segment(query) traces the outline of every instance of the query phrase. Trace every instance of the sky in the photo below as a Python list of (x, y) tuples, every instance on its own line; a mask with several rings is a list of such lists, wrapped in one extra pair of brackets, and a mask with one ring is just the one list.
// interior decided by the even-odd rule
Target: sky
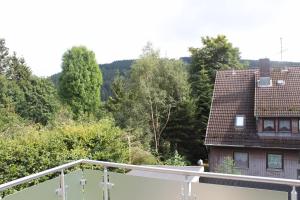
[(190, 55), (189, 47), (201, 47), (201, 37), (207, 36), (214, 37), (220, 34), (226, 35), (228, 39), (234, 46), (239, 48), (243, 59), (256, 59), (268, 57), (272, 60), (280, 60), (280, 38), (282, 38), (283, 60), (290, 61), (300, 61), (300, 30), (299, 26), (300, 12), (300, 1), (294, 0), (173, 0), (25, 0), (0, 0), (0, 38), (4, 38), (11, 52), (14, 51), (25, 59), (35, 75), (46, 77), (61, 71), (61, 60), (64, 52), (74, 46), (83, 45), (95, 52), (98, 64), (109, 63), (115, 60), (130, 59), (138, 58), (147, 42), (152, 42), (155, 48), (159, 49), (163, 57), (177, 58)]

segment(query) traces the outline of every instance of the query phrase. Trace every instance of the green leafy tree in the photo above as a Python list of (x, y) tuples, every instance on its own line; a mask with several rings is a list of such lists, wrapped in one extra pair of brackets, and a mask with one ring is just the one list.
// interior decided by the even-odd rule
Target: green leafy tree
[(191, 77), (192, 81), (196, 81), (198, 77), (195, 77), (203, 68), (207, 70), (210, 80), (214, 83), (215, 75), (217, 70), (232, 69), (241, 69), (245, 67), (240, 61), (240, 54), (239, 49), (235, 47), (227, 40), (226, 36), (222, 35), (218, 35), (216, 38), (205, 36), (207, 37), (202, 37), (203, 48), (191, 48), (189, 49), (192, 55), (191, 73)]
[(7, 80), (5, 76), (0, 75), (0, 108), (3, 108), (10, 112), (14, 112), (16, 111), (16, 107), (23, 101), (24, 101), (24, 94), (20, 88), (16, 83), (15, 81), (11, 80)]
[(41, 78), (31, 78), (29, 84), (22, 86), (24, 93), (24, 97), (26, 98), (17, 105), (17, 110), (20, 115), (24, 118), (26, 118), (38, 123), (45, 125), (52, 120), (58, 110), (59, 106), (59, 100), (58, 102), (57, 92), (53, 84), (49, 80)]
[(5, 45), (5, 40), (1, 38), (0, 39), (0, 74), (4, 74), (7, 66), (6, 61), (7, 63), (7, 58), (9, 54), (9, 50)]
[[(240, 53), (238, 48), (234, 47), (227, 39), (224, 35), (219, 35), (216, 37), (203, 37), (202, 39), (203, 47), (199, 48), (190, 48), (191, 56), (192, 60), (190, 68), (190, 76), (189, 80), (191, 85), (192, 91), (192, 96), (195, 102), (196, 106), (196, 122), (195, 126), (201, 140), (202, 145), (203, 147), (203, 139), (205, 135), (210, 109), (213, 87), (217, 70), (236, 69), (241, 69), (245, 67), (240, 61)], [(201, 149), (206, 153), (205, 148)]]
[(143, 144), (150, 142), (150, 146), (152, 146), (155, 153), (158, 154), (162, 146), (162, 136), (169, 122), (175, 111), (177, 106), (187, 98), (188, 98), (189, 92), (188, 74), (185, 66), (181, 61), (169, 59), (161, 58), (160, 59), (159, 52), (154, 50), (151, 44), (148, 44), (144, 49), (142, 54), (139, 59), (134, 62), (131, 68), (130, 74), (127, 78), (121, 77), (117, 77), (112, 85), (113, 96), (108, 103), (108, 108), (113, 114), (117, 122), (122, 127), (127, 128), (128, 132), (133, 133), (136, 138), (140, 138)]
[(59, 82), (59, 91), (60, 95), (64, 102), (70, 105), (77, 119), (81, 114), (85, 114), (89, 115), (94, 113), (99, 109), (100, 103), (100, 88), (102, 84), (102, 75), (98, 65), (95, 58), (95, 54), (93, 52), (82, 46), (74, 47), (69, 50), (63, 55), (62, 72)]
[(28, 119), (37, 123), (46, 124), (52, 119), (55, 114), (57, 110), (58, 104), (58, 100), (55, 89), (49, 81), (32, 76), (30, 68), (25, 64), (25, 59), (17, 56), (15, 52), (11, 55), (9, 54), (8, 49), (5, 45), (5, 40), (0, 39), (0, 108), (2, 108), (9, 112), (20, 114), (24, 119)]
[(149, 43), (145, 48), (140, 58), (133, 64), (130, 76), (130, 83), (134, 92), (135, 90), (137, 95), (136, 104), (142, 105), (141, 113), (139, 117), (143, 116), (142, 118), (147, 120), (149, 125), (149, 129), (152, 135), (154, 146), (155, 153), (159, 153), (161, 137), (169, 121), (174, 109), (180, 102), (185, 100), (189, 93), (189, 85), (187, 80), (188, 76), (184, 65), (181, 61), (165, 59), (159, 57), (159, 52), (154, 50)]
[(196, 120), (196, 106), (195, 102), (191, 97), (178, 105), (174, 111), (174, 114), (172, 115), (164, 133), (163, 138), (166, 141), (170, 142), (170, 152), (165, 153), (173, 153), (177, 150), (180, 155), (182, 155), (189, 161), (195, 165), (199, 159), (205, 159), (207, 156), (206, 148), (203, 145), (203, 138), (199, 133), (197, 129), (198, 125), (198, 120)]
[(212, 94), (212, 84), (211, 84), (206, 70), (203, 68), (198, 74), (197, 81), (193, 82), (192, 86), (194, 90), (193, 95), (195, 100), (196, 108), (197, 106), (196, 113), (196, 117), (198, 121), (197, 125), (199, 133), (203, 136), (204, 136), (208, 120), (208, 115), (210, 111), (211, 100)]
[(30, 68), (26, 65), (25, 60), (26, 59), (17, 57), (16, 53), (14, 51), (13, 55), (9, 56), (7, 59), (7, 65), (6, 75), (7, 79), (16, 81), (20, 86), (24, 84), (29, 81), (32, 75), (31, 72)]
[(127, 128), (128, 117), (130, 117), (131, 111), (130, 113), (130, 108), (128, 104), (130, 104), (129, 93), (126, 87), (127, 87), (126, 81), (124, 77), (117, 73), (111, 86), (112, 94), (111, 98), (110, 96), (106, 105), (107, 110), (112, 113), (114, 118), (116, 121), (117, 125), (123, 128)]

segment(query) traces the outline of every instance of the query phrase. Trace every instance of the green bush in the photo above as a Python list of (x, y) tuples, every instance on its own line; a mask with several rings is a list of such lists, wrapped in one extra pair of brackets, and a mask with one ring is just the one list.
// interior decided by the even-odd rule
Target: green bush
[(143, 165), (141, 164), (148, 165), (156, 165), (158, 162), (156, 158), (150, 152), (146, 151), (141, 148), (137, 147), (133, 147), (131, 150), (131, 163), (137, 165)]
[(39, 131), (34, 129), (30, 132), (23, 134), (19, 133), (10, 137), (0, 136), (0, 184), (54, 167), (70, 161), (85, 158), (97, 160), (101, 160), (119, 162), (128, 162), (128, 144), (124, 137), (123, 131), (115, 126), (113, 122), (109, 119), (104, 119), (98, 122), (65, 125), (51, 130), (41, 130)]
[(174, 156), (171, 157), (165, 161), (164, 162), (165, 165), (176, 166), (185, 166), (189, 165), (189, 164), (183, 156), (179, 155), (177, 151), (176, 150)]

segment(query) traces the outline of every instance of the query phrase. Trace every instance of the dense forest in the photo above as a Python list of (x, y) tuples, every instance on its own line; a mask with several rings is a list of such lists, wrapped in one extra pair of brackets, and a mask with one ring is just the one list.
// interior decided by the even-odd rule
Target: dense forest
[[(202, 44), (194, 44), (201, 47), (193, 47), (189, 49), (190, 57), (175, 59), (162, 58), (158, 50), (154, 49), (150, 43), (146, 45), (137, 60), (118, 61), (108, 64), (98, 65), (93, 52), (83, 46), (72, 47), (62, 55), (62, 72), (49, 78), (41, 78), (33, 75), (24, 58), (20, 57), (14, 52), (10, 52), (3, 39), (0, 40), (0, 184), (21, 177), (59, 165), (68, 161), (83, 158), (138, 164), (154, 164), (183, 165), (196, 164), (199, 159), (207, 160), (207, 152), (203, 143), (208, 119), (215, 76), (217, 70), (233, 69), (242, 69), (256, 66), (256, 61), (240, 60), (240, 54), (239, 49), (233, 46), (223, 34), (216, 37), (202, 37)], [(295, 63), (285, 63), (291, 66)]]
[[(103, 64), (99, 64), (99, 69), (100, 67), (103, 77), (103, 84), (101, 88), (101, 99), (104, 101), (108, 100), (109, 97), (112, 96), (112, 92), (111, 87), (113, 81), (116, 75), (119, 73), (123, 76), (125, 76), (129, 74), (131, 65), (132, 65), (135, 60), (118, 60), (111, 63)], [(300, 62), (289, 62), (271, 61), (271, 65), (274, 67), (289, 67), (300, 66)], [(241, 63), (244, 63), (249, 68), (253, 69), (258, 67), (258, 60), (241, 59)], [(49, 78), (54, 84), (57, 88), (60, 74), (61, 73), (57, 73), (49, 77)], [(181, 60), (188, 65), (190, 65), (192, 61), (192, 57), (181, 57), (180, 60)]]

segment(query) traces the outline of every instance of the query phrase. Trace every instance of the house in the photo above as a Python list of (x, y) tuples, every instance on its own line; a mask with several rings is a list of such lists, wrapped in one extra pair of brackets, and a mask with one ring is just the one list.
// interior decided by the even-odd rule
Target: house
[(245, 175), (272, 177), (295, 179), (300, 179), (300, 67), (280, 68), (271, 68), (269, 59), (260, 59), (259, 69), (217, 71), (210, 114), (206, 133), (205, 144), (209, 149), (209, 167), (211, 172), (216, 172), (218, 168), (223, 162), (225, 157), (231, 157), (235, 162), (235, 166)]

